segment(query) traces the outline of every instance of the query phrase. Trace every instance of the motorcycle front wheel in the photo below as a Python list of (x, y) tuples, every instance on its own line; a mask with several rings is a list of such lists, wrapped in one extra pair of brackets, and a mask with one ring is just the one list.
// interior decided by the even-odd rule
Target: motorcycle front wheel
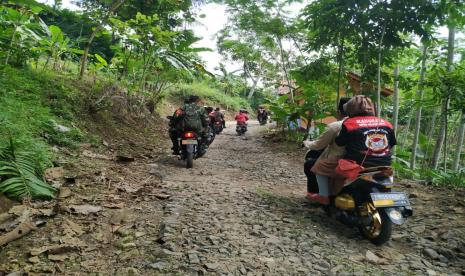
[(383, 209), (376, 209), (370, 201), (364, 204), (367, 212), (370, 217), (371, 215), (371, 223), (368, 225), (362, 225), (358, 226), (360, 233), (374, 244), (379, 246), (389, 241), (391, 237), (392, 231), (392, 223), (387, 214)]

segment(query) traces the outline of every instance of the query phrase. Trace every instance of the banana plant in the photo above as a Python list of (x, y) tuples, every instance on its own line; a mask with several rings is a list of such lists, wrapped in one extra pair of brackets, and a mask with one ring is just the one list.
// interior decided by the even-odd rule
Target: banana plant
[(34, 55), (34, 49), (36, 45), (41, 39), (41, 34), (47, 31), (46, 24), (36, 15), (41, 11), (41, 7), (23, 7), (16, 9), (5, 6), (1, 6), (0, 9), (0, 27), (4, 29), (0, 36), (0, 47), (6, 54), (4, 63), (8, 64), (12, 63), (12, 59), (16, 57), (14, 65), (21, 65), (25, 63), (27, 59)]
[(74, 48), (72, 44), (70, 39), (66, 36), (58, 26), (52, 25), (48, 27), (48, 35), (40, 40), (40, 45), (38, 48), (41, 52), (47, 54), (47, 59), (44, 68), (45, 70), (51, 58), (53, 61), (53, 69), (56, 71), (60, 61), (65, 55), (74, 54), (78, 54), (82, 53), (82, 50)]

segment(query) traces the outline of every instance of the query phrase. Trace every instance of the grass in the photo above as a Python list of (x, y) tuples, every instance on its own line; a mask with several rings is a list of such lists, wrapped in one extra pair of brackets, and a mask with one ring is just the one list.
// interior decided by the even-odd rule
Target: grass
[[(74, 120), (75, 109), (74, 105), (76, 92), (70, 84), (63, 78), (59, 78), (49, 73), (38, 73), (30, 69), (17, 69), (9, 67), (5, 67), (0, 70), (0, 124), (0, 147), (5, 146), (11, 137), (20, 149), (34, 154), (43, 168), (51, 166), (52, 162), (51, 145), (66, 146), (72, 147), (84, 139), (84, 134), (70, 123)], [(58, 125), (66, 126), (70, 130), (65, 132), (59, 130)]]
[(250, 105), (246, 99), (239, 97), (235, 97), (227, 95), (220, 91), (210, 86), (204, 82), (196, 82), (189, 84), (179, 84), (174, 87), (170, 89), (168, 98), (174, 101), (179, 100), (191, 95), (197, 95), (203, 100), (206, 105), (215, 106), (221, 106), (227, 110), (234, 110), (236, 111), (242, 108), (250, 109)]

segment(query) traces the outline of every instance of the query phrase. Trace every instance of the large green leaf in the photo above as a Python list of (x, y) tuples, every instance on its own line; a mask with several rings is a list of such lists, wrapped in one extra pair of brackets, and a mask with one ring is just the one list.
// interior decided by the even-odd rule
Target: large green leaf
[(25, 152), (17, 151), (12, 140), (11, 139), (8, 146), (0, 150), (0, 192), (9, 197), (20, 200), (25, 198), (40, 199), (49, 199), (54, 198), (56, 189), (44, 182), (41, 178), (42, 173), (39, 168), (37, 161), (31, 153)]

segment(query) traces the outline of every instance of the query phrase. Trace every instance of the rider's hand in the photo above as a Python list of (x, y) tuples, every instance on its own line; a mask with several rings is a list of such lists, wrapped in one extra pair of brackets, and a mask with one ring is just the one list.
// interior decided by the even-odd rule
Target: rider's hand
[(304, 140), (306, 141), (303, 141), (303, 145), (308, 148), (312, 142), (313, 141), (308, 140)]

